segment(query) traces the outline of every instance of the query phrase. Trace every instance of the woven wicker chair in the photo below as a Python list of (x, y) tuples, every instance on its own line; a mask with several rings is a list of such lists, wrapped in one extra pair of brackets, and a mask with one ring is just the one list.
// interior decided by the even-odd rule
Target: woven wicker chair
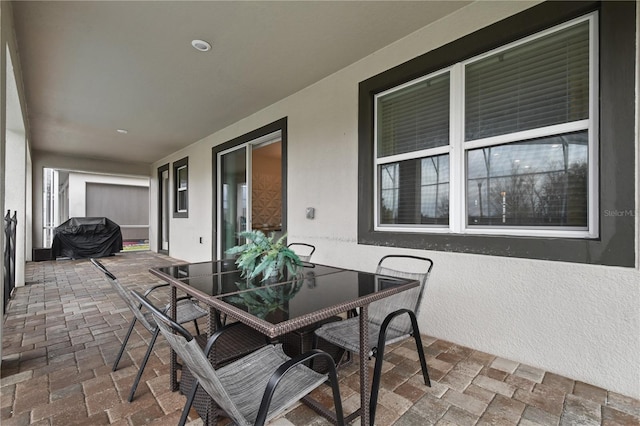
[(306, 262), (310, 262), (312, 254), (315, 252), (315, 246), (305, 243), (290, 243), (287, 247), (294, 251), (297, 254), (301, 261)]
[(218, 339), (226, 330), (237, 326), (241, 323), (228, 324), (211, 336), (204, 351), (188, 331), (172, 320), (150, 303), (146, 297), (137, 292), (131, 291), (137, 300), (151, 311), (163, 335), (197, 380), (189, 393), (179, 424), (184, 426), (198, 386), (204, 388), (235, 424), (242, 426), (261, 425), (280, 414), (290, 406), (327, 381), (327, 374), (319, 374), (302, 364), (313, 357), (327, 357), (332, 366), (328, 375), (332, 388), (338, 425), (344, 425), (343, 415), (335, 365), (329, 355), (319, 350), (312, 351), (293, 359), (285, 355), (280, 345), (268, 345), (248, 355), (220, 368), (214, 368), (208, 358), (208, 354)]
[[(426, 284), (433, 265), (430, 259), (415, 256), (395, 255), (389, 255), (383, 257), (379, 262), (376, 273), (382, 275), (419, 280), (422, 285), (370, 304), (368, 310), (369, 356), (375, 356), (376, 360), (371, 388), (370, 407), (370, 422), (374, 424), (376, 407), (381, 377), (381, 373), (385, 346), (413, 336), (415, 341), (421, 365), (425, 385), (431, 386), (418, 326), (416, 319)], [(316, 330), (314, 348), (319, 337), (350, 352), (356, 353), (360, 352), (359, 325), (359, 319), (356, 315), (345, 320), (326, 324)], [(411, 268), (411, 272), (395, 269), (396, 264)]]
[[(143, 312), (140, 305), (123, 286), (111, 272), (99, 261), (95, 259), (90, 260), (105, 276), (107, 280), (118, 294), (127, 304), (134, 316), (131, 322), (127, 333), (122, 343), (121, 347), (112, 367), (112, 371), (116, 371), (118, 365), (137, 320), (151, 333), (152, 337), (133, 384), (128, 399), (130, 403), (133, 399), (138, 385), (151, 353), (156, 340), (159, 334), (159, 330), (152, 316), (151, 312)], [(196, 320), (207, 315), (208, 311), (204, 309), (188, 298), (180, 298), (177, 307), (177, 321), (182, 324), (193, 321), (196, 329), (196, 333), (199, 334), (198, 324)], [(160, 284), (150, 288), (144, 293), (146, 297), (159, 288), (168, 286), (170, 284)], [(170, 305), (166, 305), (163, 311), (168, 311)]]

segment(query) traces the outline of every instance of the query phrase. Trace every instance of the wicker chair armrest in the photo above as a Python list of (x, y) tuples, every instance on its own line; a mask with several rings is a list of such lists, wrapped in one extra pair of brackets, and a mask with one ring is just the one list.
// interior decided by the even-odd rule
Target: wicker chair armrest
[[(313, 349), (289, 360), (283, 363), (271, 376), (265, 390), (257, 416), (255, 425), (264, 425), (272, 398), (278, 385), (283, 377), (291, 370), (295, 367), (313, 358), (320, 357), (327, 358), (329, 380), (333, 383), (334, 391), (338, 386), (338, 381), (335, 363), (331, 355), (319, 349)], [(337, 416), (339, 425), (344, 425), (342, 417), (342, 409), (339, 394), (334, 395), (336, 403), (335, 411), (341, 413)]]

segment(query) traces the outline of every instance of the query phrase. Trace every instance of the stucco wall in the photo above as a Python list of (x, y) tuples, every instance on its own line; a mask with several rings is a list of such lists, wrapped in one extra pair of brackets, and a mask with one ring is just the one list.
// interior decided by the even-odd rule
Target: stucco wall
[[(6, 39), (9, 33), (9, 29), (7, 23), (8, 19), (5, 17), (9, 14), (10, 8), (5, 6), (5, 2), (0, 2), (0, 98), (0, 165), (5, 164), (5, 152), (6, 108)], [(4, 212), (5, 167), (0, 167), (0, 212)], [(0, 296), (4, 301), (4, 273), (0, 278)], [(0, 232), (0, 247), (4, 247), (4, 232)], [(0, 256), (0, 270), (4, 271), (4, 256)], [(0, 325), (0, 340), (3, 336), (3, 321)], [(0, 365), (2, 361), (2, 348), (0, 344)], [(1, 309), (4, 317), (4, 303)]]
[[(18, 224), (16, 246), (16, 285), (24, 285), (24, 261), (30, 259), (31, 243), (24, 240), (30, 237), (29, 227), (31, 222), (31, 204), (28, 198), (31, 194), (27, 186), (32, 182), (29, 174), (31, 170), (29, 145), (26, 139), (24, 97), (22, 82), (22, 75), (18, 58), (11, 3), (2, 1), (0, 5), (0, 190), (0, 212), (5, 216), (7, 208), (18, 212)], [(3, 273), (0, 282), (0, 297), (4, 298), (4, 278)], [(0, 255), (0, 270), (4, 270), (4, 258)], [(4, 231), (0, 237), (0, 247), (4, 247)], [(2, 327), (0, 323), (0, 340), (2, 337)]]
[(11, 6), (4, 5), (2, 17), (2, 65), (3, 85), (2, 89), (3, 121), (2, 133), (3, 137), (4, 159), (0, 165), (4, 170), (4, 179), (1, 183), (4, 187), (2, 217), (6, 214), (7, 210), (11, 210), (11, 216), (15, 216), (17, 220), (16, 229), (15, 282), (16, 286), (24, 286), (24, 266), (25, 260), (30, 259), (30, 253), (26, 253), (31, 247), (26, 242), (27, 228), (30, 224), (29, 205), (27, 199), (27, 185), (31, 182), (28, 174), (29, 150), (25, 128), (24, 107), (21, 72), (13, 28), (12, 11)]
[(6, 134), (5, 169), (6, 176), (10, 177), (6, 187), (5, 198), (5, 208), (2, 212), (3, 217), (10, 209), (12, 218), (15, 214), (17, 220), (16, 227), (16, 239), (15, 282), (16, 286), (23, 286), (25, 281), (25, 258), (26, 253), (25, 242), (26, 220), (26, 186), (27, 182), (26, 177), (27, 152), (26, 145), (25, 134), (7, 130)]
[[(288, 233), (291, 240), (310, 242), (318, 247), (313, 257), (316, 262), (372, 271), (381, 255), (392, 253), (413, 253), (432, 257), (435, 265), (419, 318), (423, 333), (504, 357), (635, 397), (640, 397), (640, 275), (638, 268), (622, 268), (455, 253), (433, 252), (357, 245), (358, 148), (358, 83), (392, 67), (531, 6), (529, 2), (479, 2), (422, 29), (319, 82), (154, 164), (151, 169), (154, 177), (151, 187), (152, 234), (156, 227), (157, 183), (155, 175), (158, 166), (189, 156), (189, 218), (172, 220), (170, 228), (170, 256), (190, 261), (211, 260), (212, 217), (211, 148), (283, 117), (288, 117)], [(315, 220), (305, 219), (305, 207), (316, 207)], [(204, 237), (204, 244), (198, 244), (198, 237)]]

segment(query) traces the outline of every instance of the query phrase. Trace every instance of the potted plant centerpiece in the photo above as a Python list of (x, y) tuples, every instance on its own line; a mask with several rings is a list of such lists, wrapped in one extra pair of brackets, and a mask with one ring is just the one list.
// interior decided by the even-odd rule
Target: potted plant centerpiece
[[(246, 239), (246, 243), (229, 249), (226, 253), (232, 255), (239, 255), (236, 260), (236, 264), (242, 272), (241, 276), (247, 280), (243, 282), (235, 282), (239, 290), (254, 289), (264, 283), (277, 280), (285, 277), (285, 271), (288, 272), (291, 283), (281, 286), (267, 286), (251, 292), (241, 292), (237, 295), (231, 296), (230, 300), (247, 307), (249, 311), (260, 318), (264, 318), (269, 314), (279, 309), (286, 311), (286, 302), (292, 298), (300, 289), (303, 281), (301, 271), (303, 264), (297, 255), (284, 244), (285, 235), (276, 240), (273, 232), (269, 237), (259, 230), (240, 232), (239, 237)], [(253, 283), (252, 279), (261, 276), (260, 283)]]
[(275, 278), (283, 278), (286, 270), (294, 277), (303, 265), (298, 256), (284, 244), (285, 235), (274, 241), (275, 237), (273, 233), (269, 236), (258, 230), (239, 232), (239, 236), (246, 239), (246, 243), (231, 248), (225, 253), (233, 255), (240, 254), (236, 260), (236, 264), (242, 271), (242, 277), (249, 279), (257, 278), (261, 273), (263, 277), (260, 281), (265, 281)]

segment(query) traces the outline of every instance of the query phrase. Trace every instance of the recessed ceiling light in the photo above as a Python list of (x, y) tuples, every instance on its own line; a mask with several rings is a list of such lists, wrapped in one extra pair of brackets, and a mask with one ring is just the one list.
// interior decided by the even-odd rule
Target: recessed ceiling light
[(117, 129), (116, 131), (119, 133), (123, 134), (127, 134), (129, 132), (125, 129)]
[(193, 47), (199, 51), (205, 52), (210, 50), (211, 48), (211, 44), (203, 40), (196, 39), (191, 41), (191, 43)]

